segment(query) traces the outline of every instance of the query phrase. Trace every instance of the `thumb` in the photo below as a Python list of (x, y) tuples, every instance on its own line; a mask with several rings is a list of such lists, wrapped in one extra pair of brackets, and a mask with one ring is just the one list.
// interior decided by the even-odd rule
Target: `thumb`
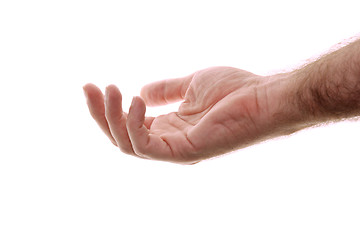
[(163, 105), (175, 102), (184, 99), (185, 94), (193, 78), (194, 74), (189, 75), (189, 76), (181, 78), (168, 79), (148, 84), (144, 86), (141, 90), (140, 96), (143, 98), (147, 106), (154, 106)]

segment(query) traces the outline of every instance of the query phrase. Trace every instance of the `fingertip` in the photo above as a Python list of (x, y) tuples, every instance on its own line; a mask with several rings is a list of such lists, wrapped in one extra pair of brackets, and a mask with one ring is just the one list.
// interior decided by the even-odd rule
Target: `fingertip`
[(83, 90), (85, 95), (88, 100), (94, 102), (92, 101), (97, 101), (101, 98), (103, 97), (102, 92), (95, 84), (89, 83), (83, 86)]
[(89, 83), (88, 83), (84, 85), (83, 84), (83, 88), (82, 86), (84, 94), (87, 100), (88, 98), (88, 89), (92, 87), (93, 84)]
[(112, 84), (111, 84), (107, 86), (105, 90), (105, 102), (107, 103), (109, 100), (109, 98), (119, 98), (121, 102), (122, 98), (122, 96), (120, 91), (116, 85)]
[(136, 98), (135, 95), (132, 99), (131, 105), (130, 106), (129, 113), (133, 111), (132, 110), (136, 104)]
[(129, 124), (135, 124), (139, 127), (141, 127), (143, 125), (145, 118), (146, 106), (144, 100), (140, 97), (138, 96), (134, 96), (132, 100), (131, 105), (129, 109), (128, 120), (129, 118)]
[(105, 88), (107, 89), (111, 89), (118, 90), (118, 87), (114, 84), (110, 84)]
[(83, 90), (86, 92), (95, 91), (100, 91), (100, 90), (95, 84), (91, 83), (88, 83), (83, 86)]
[(129, 112), (133, 109), (142, 110), (146, 111), (146, 106), (145, 102), (143, 98), (139, 96), (134, 96), (132, 100)]
[(140, 95), (144, 100), (146, 96), (145, 97), (146, 91), (146, 86), (143, 86), (140, 91)]
[(94, 84), (90, 83), (85, 83), (87, 84), (83, 85), (83, 88), (84, 90), (92, 86), (94, 86)]
[(83, 92), (86, 99), (88, 99), (88, 94), (87, 89), (85, 84), (83, 87)]
[(140, 92), (140, 96), (144, 102), (146, 106), (153, 106), (155, 105), (150, 102), (152, 101), (149, 101), (148, 94), (148, 89), (147, 85), (143, 87), (142, 88)]
[(146, 110), (146, 103), (144, 99), (140, 96), (136, 96), (137, 101), (140, 107), (144, 109), (145, 112)]
[(119, 90), (116, 85), (112, 84), (108, 85), (105, 89), (105, 94), (108, 93), (109, 94), (111, 92), (118, 92)]

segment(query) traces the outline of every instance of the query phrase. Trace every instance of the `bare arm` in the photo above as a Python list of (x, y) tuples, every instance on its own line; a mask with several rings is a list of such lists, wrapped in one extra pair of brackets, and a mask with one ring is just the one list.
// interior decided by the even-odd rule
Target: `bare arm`
[(290, 74), (293, 82), (292, 93), (294, 97), (293, 99), (302, 116), (303, 119), (312, 123), (317, 123), (327, 121), (335, 121), (347, 118), (356, 117), (360, 115), (360, 40), (358, 40), (340, 49), (325, 56), (301, 69), (295, 71)]
[[(165, 80), (149, 84), (142, 89), (140, 97), (135, 97), (128, 113), (122, 111), (122, 96), (118, 88), (113, 85), (108, 87), (105, 96), (94, 84), (88, 84), (84, 88), (88, 101), (89, 109), (93, 117), (111, 141), (125, 153), (142, 158), (160, 160), (186, 164), (190, 164), (255, 144), (264, 140), (293, 133), (304, 128), (328, 121), (335, 121), (360, 115), (360, 39), (297, 70), (287, 73), (270, 76), (261, 76), (239, 69), (227, 67), (214, 67), (198, 71), (186, 77)], [(146, 106), (155, 106), (169, 103), (175, 101), (183, 101), (178, 111), (156, 117), (145, 117)]]

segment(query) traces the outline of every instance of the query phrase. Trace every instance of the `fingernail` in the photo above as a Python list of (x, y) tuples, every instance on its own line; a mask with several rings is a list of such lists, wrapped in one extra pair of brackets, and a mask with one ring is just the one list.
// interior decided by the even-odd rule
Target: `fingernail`
[(104, 100), (106, 104), (109, 98), (109, 91), (107, 87), (105, 90), (105, 93)]
[(133, 107), (135, 104), (135, 98), (137, 97), (133, 97), (130, 108), (134, 108)]

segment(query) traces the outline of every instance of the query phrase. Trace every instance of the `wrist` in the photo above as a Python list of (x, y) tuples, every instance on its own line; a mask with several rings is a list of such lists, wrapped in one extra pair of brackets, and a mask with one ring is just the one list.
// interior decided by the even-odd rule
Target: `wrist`
[(295, 72), (289, 72), (287, 73), (283, 73), (270, 76), (268, 78), (266, 89), (268, 102), (269, 116), (280, 135), (287, 135), (308, 127), (312, 126), (317, 123), (315, 123), (315, 119), (309, 114), (305, 114), (299, 101), (298, 100), (299, 95), (299, 91), (303, 82), (297, 75)]

